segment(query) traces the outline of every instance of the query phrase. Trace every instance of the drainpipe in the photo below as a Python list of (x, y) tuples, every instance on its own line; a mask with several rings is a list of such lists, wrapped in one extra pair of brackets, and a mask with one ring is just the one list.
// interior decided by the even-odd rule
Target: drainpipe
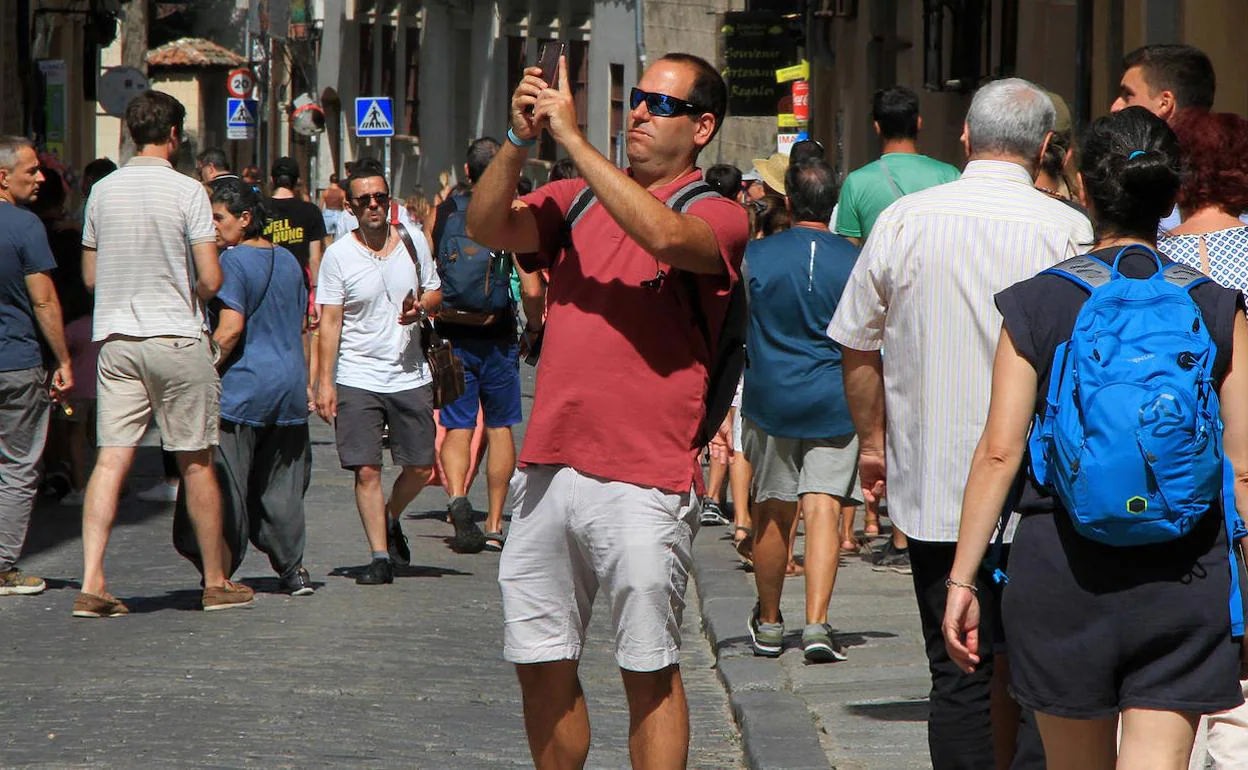
[(635, 30), (637, 49), (638, 66), (637, 79), (640, 79), (647, 66), (647, 56), (645, 43), (644, 20), (644, 10), (645, 0), (635, 0)]

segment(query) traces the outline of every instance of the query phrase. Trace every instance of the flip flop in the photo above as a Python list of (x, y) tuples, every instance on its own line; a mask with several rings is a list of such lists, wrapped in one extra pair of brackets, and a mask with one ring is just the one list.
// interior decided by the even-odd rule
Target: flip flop
[(485, 543), (484, 550), (499, 552), (503, 550), (506, 538), (505, 534), (501, 531), (484, 533)]

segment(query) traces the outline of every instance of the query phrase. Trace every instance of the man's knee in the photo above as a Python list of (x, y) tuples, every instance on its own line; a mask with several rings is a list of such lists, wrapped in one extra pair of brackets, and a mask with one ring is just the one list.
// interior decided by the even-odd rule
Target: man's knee
[(401, 472), (404, 480), (424, 484), (428, 483), (432, 477), (433, 471), (433, 466), (404, 466)]
[(515, 668), (520, 685), (525, 695), (532, 696), (552, 697), (562, 692), (568, 691), (575, 693), (579, 685), (577, 675), (579, 662), (575, 660), (561, 660), (537, 663), (516, 664)]
[(636, 706), (655, 705), (668, 699), (680, 687), (680, 669), (677, 663), (655, 671), (642, 672), (620, 669), (626, 693), (630, 702)]
[(379, 487), (381, 482), (381, 466), (366, 465), (357, 467), (354, 471), (356, 486), (363, 487)]
[(213, 457), (215, 449), (211, 448), (175, 453), (179, 470), (186, 480), (198, 474), (213, 473)]

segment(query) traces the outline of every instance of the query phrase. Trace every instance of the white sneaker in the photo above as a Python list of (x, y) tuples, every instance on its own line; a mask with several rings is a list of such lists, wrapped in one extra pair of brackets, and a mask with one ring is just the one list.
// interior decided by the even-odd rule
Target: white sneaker
[(75, 490), (68, 493), (59, 500), (59, 505), (70, 507), (79, 507), (84, 504), (85, 490)]
[(161, 481), (148, 489), (141, 491), (136, 495), (139, 500), (150, 502), (159, 502), (170, 503), (176, 501), (178, 492), (178, 484), (170, 484), (165, 481)]

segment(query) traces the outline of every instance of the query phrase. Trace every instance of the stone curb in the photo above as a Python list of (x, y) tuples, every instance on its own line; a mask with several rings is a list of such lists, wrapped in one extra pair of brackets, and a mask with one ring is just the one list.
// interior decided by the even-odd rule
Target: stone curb
[(831, 766), (821, 745), (814, 717), (803, 702), (788, 690), (787, 678), (777, 661), (753, 657), (748, 648), (749, 640), (745, 624), (755, 599), (752, 589), (727, 557), (731, 547), (722, 540), (719, 528), (705, 528), (695, 540), (693, 576), (697, 584), (704, 632), (716, 658), (719, 677), (727, 693), (734, 717), (741, 731), (746, 764), (751, 770), (828, 770)]

